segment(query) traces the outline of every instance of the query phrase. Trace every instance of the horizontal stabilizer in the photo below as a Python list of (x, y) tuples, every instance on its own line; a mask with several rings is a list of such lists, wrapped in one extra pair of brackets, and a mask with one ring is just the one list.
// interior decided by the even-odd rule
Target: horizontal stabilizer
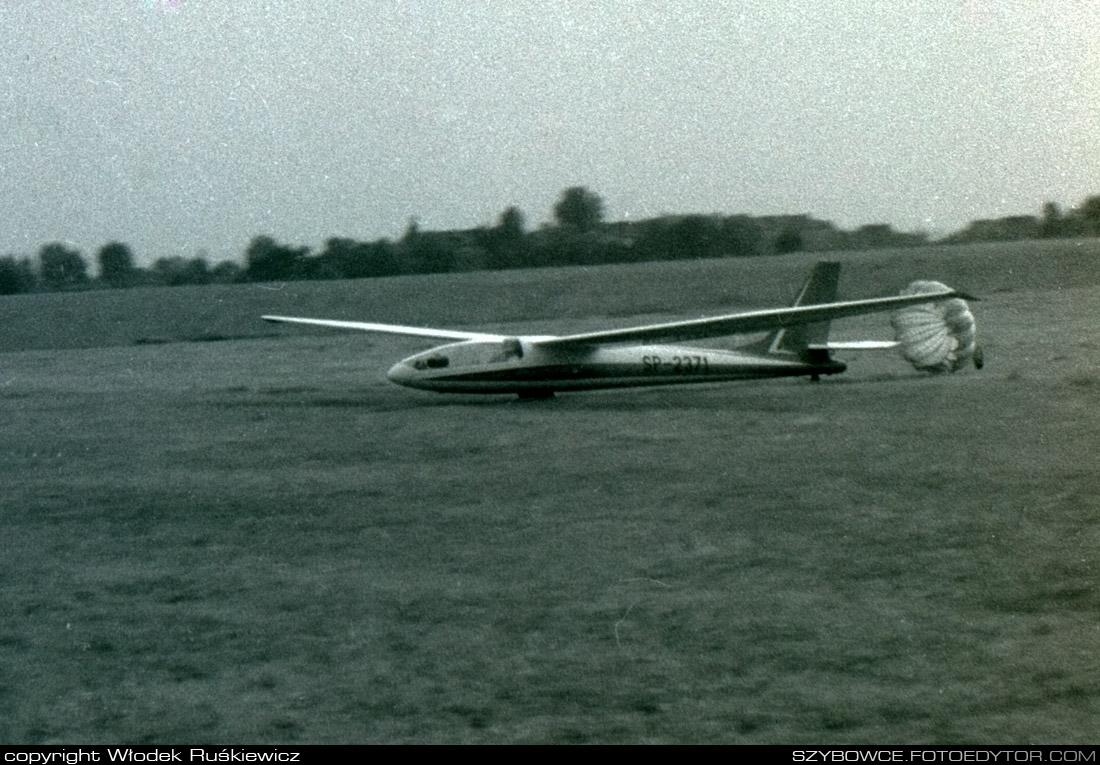
[(807, 347), (811, 350), (827, 350), (832, 351), (855, 350), (882, 350), (895, 348), (900, 344), (896, 341), (861, 340), (863, 341), (830, 341), (824, 344), (812, 344)]

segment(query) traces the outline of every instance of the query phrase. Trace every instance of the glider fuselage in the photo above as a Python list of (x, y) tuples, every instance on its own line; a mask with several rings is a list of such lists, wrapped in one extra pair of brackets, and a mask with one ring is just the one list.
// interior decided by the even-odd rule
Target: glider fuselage
[(540, 344), (537, 338), (509, 338), (502, 342), (475, 340), (441, 346), (412, 356), (394, 365), (386, 376), (399, 385), (441, 392), (543, 394), (559, 391), (726, 381), (787, 376), (818, 376), (844, 372), (845, 365), (822, 354), (820, 359), (809, 359), (796, 354), (761, 354), (744, 351), (660, 344), (644, 345), (561, 347)]

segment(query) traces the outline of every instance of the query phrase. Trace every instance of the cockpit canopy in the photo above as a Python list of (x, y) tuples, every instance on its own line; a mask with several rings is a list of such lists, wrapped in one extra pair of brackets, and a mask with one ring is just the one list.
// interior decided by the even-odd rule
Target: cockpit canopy
[(444, 368), (449, 366), (450, 360), (447, 355), (437, 353), (433, 353), (426, 356), (421, 356), (414, 359), (412, 363), (414, 368), (420, 370)]
[(507, 338), (502, 341), (470, 341), (437, 348), (412, 357), (409, 361), (413, 368), (421, 371), (436, 370), (454, 367), (468, 367), (502, 363), (522, 358), (524, 353), (522, 344), (518, 338)]

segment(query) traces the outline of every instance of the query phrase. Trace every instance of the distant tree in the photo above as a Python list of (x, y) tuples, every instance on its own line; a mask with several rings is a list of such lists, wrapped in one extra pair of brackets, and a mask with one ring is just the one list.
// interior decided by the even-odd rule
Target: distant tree
[(408, 272), (420, 274), (449, 272), (455, 269), (455, 250), (462, 244), (449, 232), (420, 232), (413, 220), (410, 224), (410, 229), (402, 239), (397, 249), (401, 262)]
[(801, 251), (804, 247), (804, 241), (801, 233), (793, 229), (787, 229), (780, 234), (775, 241), (774, 246), (776, 254), (786, 254)]
[(561, 226), (574, 228), (584, 231), (591, 230), (601, 223), (603, 218), (603, 200), (597, 195), (578, 185), (564, 190), (559, 200), (554, 206), (553, 210), (555, 218)]
[(60, 243), (52, 243), (43, 246), (39, 253), (40, 278), (44, 287), (49, 290), (70, 289), (84, 285), (88, 281), (87, 270), (87, 263), (77, 249), (71, 249)]
[(1059, 229), (1062, 227), (1062, 215), (1060, 207), (1056, 202), (1049, 201), (1042, 204), (1042, 213), (1039, 231), (1039, 236), (1046, 238), (1057, 237), (1060, 233)]
[(672, 257), (678, 259), (685, 259), (707, 257), (712, 257), (718, 254), (718, 246), (720, 242), (720, 222), (714, 218), (702, 215), (694, 214), (684, 216), (675, 222), (672, 227), (673, 247)]
[(250, 243), (246, 251), (246, 274), (250, 281), (272, 281), (302, 279), (303, 260), (308, 254), (308, 248), (291, 248), (279, 244), (270, 236), (257, 236)]
[(413, 243), (419, 235), (419, 220), (415, 217), (410, 217), (407, 222), (406, 228), (399, 242), (400, 244), (404, 245)]
[(179, 256), (157, 258), (151, 269), (161, 283), (168, 286), (177, 286), (191, 284), (206, 284), (213, 280), (206, 258), (199, 256), (190, 259)]
[(760, 225), (748, 215), (736, 215), (724, 218), (721, 228), (721, 248), (723, 255), (737, 257), (749, 257), (764, 253), (764, 233)]
[(393, 244), (385, 239), (370, 243), (361, 242), (347, 238), (334, 237), (326, 240), (324, 249), (316, 259), (318, 263), (313, 278), (365, 278), (395, 275), (401, 273), (401, 264)]
[(889, 247), (894, 241), (897, 235), (893, 230), (891, 225), (886, 223), (863, 224), (845, 237), (847, 246), (854, 249), (872, 249)]
[(238, 262), (227, 260), (219, 263), (210, 270), (211, 281), (220, 284), (228, 284), (240, 282), (244, 280), (244, 269)]
[(529, 265), (530, 247), (526, 240), (524, 215), (517, 207), (513, 206), (503, 211), (498, 219), (497, 225), (492, 228), (480, 230), (480, 245), (487, 251), (486, 266), (490, 268), (509, 268)]
[(497, 226), (494, 230), (501, 240), (510, 241), (514, 241), (520, 239), (524, 234), (525, 222), (523, 213), (516, 206), (511, 206), (502, 212), (498, 220)]
[(134, 263), (133, 255), (128, 245), (118, 242), (111, 242), (100, 249), (97, 256), (100, 279), (108, 285), (117, 288), (132, 286), (137, 275)]
[(0, 257), (0, 295), (15, 294), (30, 292), (35, 289), (36, 281), (34, 270), (29, 260), (25, 258), (17, 259), (12, 256)]
[(1100, 195), (1089, 196), (1078, 208), (1078, 215), (1084, 223), (1089, 234), (1093, 236), (1100, 236)]

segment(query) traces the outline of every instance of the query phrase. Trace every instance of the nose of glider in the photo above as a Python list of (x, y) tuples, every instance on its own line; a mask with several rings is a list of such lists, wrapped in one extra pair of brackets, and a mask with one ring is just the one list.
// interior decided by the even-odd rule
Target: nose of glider
[(388, 371), (386, 376), (392, 382), (399, 385), (410, 386), (414, 378), (414, 369), (407, 363), (402, 361), (393, 365)]

